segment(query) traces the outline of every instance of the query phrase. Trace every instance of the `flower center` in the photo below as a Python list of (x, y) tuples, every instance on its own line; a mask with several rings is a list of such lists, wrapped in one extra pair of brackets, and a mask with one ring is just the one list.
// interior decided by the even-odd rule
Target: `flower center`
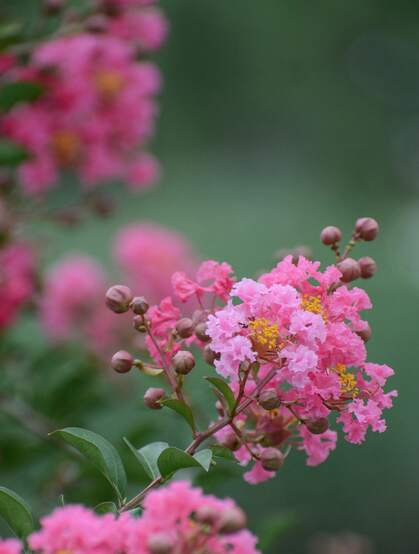
[(275, 350), (278, 344), (279, 334), (278, 324), (273, 324), (268, 320), (264, 318), (257, 318), (249, 323), (250, 336), (255, 347), (265, 350)]
[(70, 165), (76, 161), (80, 152), (80, 141), (77, 135), (73, 131), (61, 130), (63, 131), (58, 131), (53, 135), (52, 142), (54, 152), (60, 164), (66, 166)]
[(323, 320), (327, 321), (327, 315), (325, 310), (322, 304), (320, 297), (315, 295), (303, 294), (301, 301), (301, 305), (302, 309), (322, 316)]
[(341, 393), (352, 393), (353, 396), (357, 396), (359, 394), (359, 390), (356, 386), (356, 380), (355, 376), (351, 373), (347, 371), (347, 367), (343, 364), (337, 364), (333, 370), (338, 374), (340, 382), (341, 388)]
[(122, 88), (124, 83), (123, 77), (118, 73), (114, 71), (108, 71), (104, 70), (96, 73), (95, 78), (95, 83), (99, 91), (105, 98), (110, 99), (114, 98), (118, 94)]

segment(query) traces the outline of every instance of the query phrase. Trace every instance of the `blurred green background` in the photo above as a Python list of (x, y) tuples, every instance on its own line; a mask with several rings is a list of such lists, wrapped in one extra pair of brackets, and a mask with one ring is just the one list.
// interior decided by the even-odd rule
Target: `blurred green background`
[[(299, 522), (271, 552), (305, 553), (308, 538), (317, 531), (355, 531), (372, 537), (379, 554), (411, 554), (419, 551), (418, 515), (419, 491), (419, 444), (417, 398), (419, 392), (417, 320), (419, 296), (419, 3), (406, 0), (334, 0), (313, 2), (298, 0), (228, 0), (161, 0), (171, 24), (171, 37), (157, 58), (165, 79), (154, 150), (163, 164), (164, 174), (160, 186), (142, 196), (131, 197), (121, 188), (117, 195), (119, 206), (114, 217), (103, 221), (92, 218), (70, 232), (45, 225), (36, 230), (48, 244), (44, 261), (49, 264), (68, 250), (81, 250), (94, 254), (110, 266), (109, 244), (119, 225), (138, 220), (153, 220), (185, 233), (202, 256), (231, 262), (240, 276), (253, 274), (273, 263), (275, 250), (303, 243), (312, 246), (317, 257), (327, 263), (333, 259), (319, 243), (318, 234), (323, 225), (338, 224), (349, 234), (358, 215), (378, 218), (383, 231), (376, 243), (360, 246), (356, 253), (370, 253), (379, 263), (380, 272), (366, 287), (376, 307), (369, 317), (374, 333), (369, 346), (370, 360), (394, 366), (396, 374), (391, 383), (401, 394), (389, 416), (387, 433), (369, 436), (365, 444), (357, 447), (342, 441), (326, 463), (317, 468), (306, 468), (302, 454), (292, 453), (277, 479), (255, 487), (245, 484), (235, 470), (231, 476), (202, 484), (219, 494), (232, 496), (248, 511), (252, 529), (257, 529), (276, 512), (293, 512)], [(140, 437), (151, 416), (141, 411), (141, 396), (144, 386), (137, 377), (135, 397), (122, 385), (110, 411), (103, 410), (91, 425), (123, 449), (120, 437), (129, 429)], [(34, 474), (15, 475), (11, 463), (1, 470), (1, 483), (15, 487), (23, 496), (33, 485)], [(1, 1), (8, 12), (28, 17), (38, 4), (33, 0)], [(156, 414), (167, 427), (158, 426), (163, 439), (170, 431), (170, 418)], [(83, 499), (83, 486), (73, 491), (73, 500)], [(76, 423), (68, 414), (66, 424)]]

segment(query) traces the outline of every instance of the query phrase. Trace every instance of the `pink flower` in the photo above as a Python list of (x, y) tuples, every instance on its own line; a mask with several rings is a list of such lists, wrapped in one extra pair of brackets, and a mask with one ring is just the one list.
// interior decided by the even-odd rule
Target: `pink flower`
[(330, 453), (332, 451), (336, 448), (337, 434), (336, 432), (328, 430), (321, 434), (315, 435), (308, 431), (306, 427), (302, 426), (298, 429), (303, 440), (303, 444), (298, 449), (303, 450), (307, 453), (307, 465), (311, 466), (315, 466), (323, 463)]
[(143, 189), (148, 188), (158, 181), (160, 172), (159, 164), (155, 158), (148, 154), (144, 153), (130, 164), (127, 176), (127, 183), (132, 190)]
[(15, 539), (0, 539), (0, 554), (20, 554), (22, 551), (22, 545), (20, 541)]
[(168, 22), (160, 11), (156, 9), (148, 9), (146, 10), (128, 10), (115, 17), (110, 20), (109, 31), (112, 35), (137, 46), (143, 50), (154, 50), (159, 49), (167, 37), (168, 31)]
[(202, 263), (197, 272), (195, 280), (191, 279), (183, 272), (176, 272), (172, 278), (172, 283), (175, 294), (183, 303), (191, 297), (196, 296), (202, 303), (201, 299), (205, 293), (213, 295), (213, 301), (217, 298), (226, 301), (235, 281), (232, 275), (233, 271), (230, 265), (226, 263), (219, 263), (212, 260), (209, 260)]

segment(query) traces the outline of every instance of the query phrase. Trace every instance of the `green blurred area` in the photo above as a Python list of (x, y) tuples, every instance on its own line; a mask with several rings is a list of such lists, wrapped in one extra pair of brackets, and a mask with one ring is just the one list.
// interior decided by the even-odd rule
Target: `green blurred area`
[[(271, 0), (255, 1), (161, 0), (171, 23), (171, 38), (157, 58), (165, 79), (154, 150), (162, 162), (164, 173), (160, 186), (142, 196), (131, 196), (118, 187), (115, 217), (105, 220), (92, 219), (70, 232), (44, 224), (36, 229), (46, 248), (44, 263), (50, 263), (72, 249), (92, 253), (111, 266), (110, 243), (118, 226), (133, 221), (153, 220), (186, 234), (203, 257), (228, 260), (242, 277), (272, 266), (275, 250), (303, 243), (312, 246), (316, 256), (327, 264), (333, 257), (318, 243), (319, 230), (326, 224), (339, 224), (348, 235), (357, 216), (371, 215), (379, 220), (383, 231), (376, 243), (360, 246), (356, 253), (370, 253), (377, 261), (381, 272), (366, 286), (376, 307), (369, 317), (374, 333), (369, 346), (370, 360), (394, 366), (396, 374), (391, 383), (401, 394), (389, 416), (387, 433), (371, 435), (363, 446), (348, 445), (342, 440), (327, 462), (318, 468), (306, 468), (303, 455), (293, 451), (277, 479), (255, 487), (245, 484), (236, 470), (227, 478), (205, 483), (217, 494), (232, 496), (248, 511), (252, 529), (257, 529), (276, 512), (295, 512), (299, 523), (272, 552), (305, 553), (308, 537), (318, 531), (355, 531), (372, 537), (380, 554), (410, 554), (419, 551), (417, 526), (419, 491), (417, 464), (419, 453), (417, 398), (419, 392), (417, 318), (419, 303), (419, 4), (411, 1), (370, 0), (334, 1)], [(109, 411), (95, 420), (95, 428), (120, 446), (126, 425), (140, 426), (151, 420), (139, 407), (144, 384), (137, 378), (135, 398), (128, 387), (122, 386)], [(15, 476), (9, 467), (0, 480), (23, 494), (38, 473)], [(10, 3), (2, 0), (10, 13), (28, 15), (21, 0)], [(159, 426), (162, 440), (167, 437), (171, 418), (157, 414), (169, 427)], [(72, 500), (82, 499), (82, 492), (75, 490)], [(25, 4), (35, 10), (37, 2), (30, 0)]]

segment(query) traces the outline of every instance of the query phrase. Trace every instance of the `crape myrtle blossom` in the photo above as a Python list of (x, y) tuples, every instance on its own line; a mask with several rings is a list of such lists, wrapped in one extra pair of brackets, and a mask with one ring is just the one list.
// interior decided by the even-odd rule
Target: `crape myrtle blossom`
[[(74, 170), (85, 188), (89, 189), (99, 184), (117, 179), (124, 180), (131, 189), (142, 189), (153, 184), (159, 176), (159, 166), (154, 157), (144, 151), (147, 142), (153, 134), (157, 108), (155, 97), (161, 86), (161, 78), (158, 69), (151, 63), (138, 58), (138, 53), (159, 48), (167, 35), (167, 22), (158, 10), (143, 3), (130, 3), (125, 5), (121, 4), (113, 15), (106, 16), (103, 33), (90, 32), (88, 27), (76, 34), (68, 34), (47, 40), (32, 50), (27, 66), (16, 66), (3, 55), (1, 62), (1, 74), (5, 81), (28, 81), (41, 85), (42, 93), (39, 98), (29, 104), (18, 104), (0, 119), (0, 128), (5, 136), (25, 148), (29, 156), (18, 168), (19, 180), (26, 194), (39, 195), (56, 184), (61, 170)], [(96, 7), (106, 11), (106, 5)]]
[[(305, 452), (308, 466), (315, 466), (325, 461), (337, 444), (337, 430), (330, 428), (332, 421), (350, 443), (358, 444), (364, 441), (368, 430), (381, 433), (387, 428), (382, 412), (391, 406), (397, 391), (385, 391), (386, 381), (395, 373), (389, 366), (368, 361), (366, 343), (371, 335), (371, 328), (362, 313), (373, 306), (365, 290), (348, 284), (359, 278), (371, 278), (377, 266), (372, 258), (351, 259), (348, 255), (359, 240), (372, 241), (378, 233), (378, 224), (372, 218), (361, 218), (356, 223), (352, 238), (341, 255), (339, 248), (341, 231), (334, 226), (324, 229), (320, 239), (336, 253), (337, 263), (321, 269), (320, 262), (293, 255), (286, 256), (270, 271), (261, 275), (257, 280), (247, 278), (237, 281), (230, 265), (210, 260), (203, 262), (195, 273), (177, 272), (172, 276), (173, 296), (167, 296), (157, 305), (149, 306), (143, 297), (135, 299), (131, 291), (112, 287), (108, 292), (110, 301), (122, 294), (120, 305), (108, 304), (116, 313), (134, 311), (134, 326), (143, 335), (158, 375), (164, 374), (171, 389), (171, 397), (188, 404), (183, 388), (185, 379), (197, 364), (191, 349), (200, 349), (204, 360), (225, 380), (208, 378), (216, 388), (218, 418), (203, 432), (193, 431), (193, 441), (185, 451), (192, 455), (204, 441), (215, 437), (219, 444), (231, 450), (241, 465), (248, 466), (244, 479), (255, 484), (274, 476), (293, 448)], [(144, 368), (145, 363), (122, 351), (115, 354), (111, 364), (116, 371)], [(150, 388), (145, 395), (145, 405), (152, 409), (162, 408), (168, 395), (163, 388)], [(183, 309), (185, 302), (195, 302), (196, 310), (192, 315)], [(140, 495), (131, 502), (130, 507), (136, 506)]]
[[(75, 505), (70, 505), (57, 509), (49, 515), (41, 519), (41, 529), (28, 536), (28, 544), (33, 551), (42, 554), (56, 554), (60, 552), (75, 554), (149, 554), (172, 553), (185, 554), (198, 551), (207, 554), (222, 554), (229, 551), (235, 554), (258, 554), (255, 537), (245, 528), (246, 520), (244, 513), (229, 499), (222, 500), (210, 495), (204, 495), (200, 489), (192, 487), (188, 482), (178, 481), (158, 491), (152, 492), (145, 498), (143, 515), (137, 519), (125, 513), (118, 517), (113, 514), (99, 515), (86, 507)], [(0, 546), (0, 554), (19, 554), (21, 549), (20, 541), (1, 541)]]

